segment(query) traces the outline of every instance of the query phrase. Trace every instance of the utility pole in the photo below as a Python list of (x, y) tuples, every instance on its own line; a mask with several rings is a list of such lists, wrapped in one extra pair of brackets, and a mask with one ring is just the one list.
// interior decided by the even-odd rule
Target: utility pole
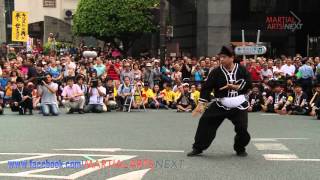
[(166, 4), (165, 0), (160, 0), (160, 32), (160, 63), (162, 67), (164, 65), (165, 57), (166, 41), (166, 17), (165, 10)]
[(0, 0), (0, 42), (6, 42), (6, 30), (5, 15), (5, 4), (4, 0)]

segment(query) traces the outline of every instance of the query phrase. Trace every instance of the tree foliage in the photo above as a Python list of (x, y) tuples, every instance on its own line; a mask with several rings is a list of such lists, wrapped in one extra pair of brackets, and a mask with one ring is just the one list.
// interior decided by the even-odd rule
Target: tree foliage
[(75, 35), (84, 36), (92, 36), (98, 39), (106, 41), (111, 40), (115, 38), (122, 40), (125, 46), (130, 46), (130, 42), (134, 41), (137, 38), (144, 33), (148, 33), (154, 31), (156, 27), (152, 20), (152, 15), (150, 9), (154, 7), (158, 4), (159, 0), (80, 0), (73, 21), (73, 31)]

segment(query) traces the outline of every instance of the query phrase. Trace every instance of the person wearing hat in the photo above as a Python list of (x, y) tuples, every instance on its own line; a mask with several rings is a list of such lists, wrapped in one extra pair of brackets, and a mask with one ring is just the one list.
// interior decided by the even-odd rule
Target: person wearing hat
[(191, 93), (189, 91), (189, 85), (188, 83), (184, 83), (183, 85), (182, 83), (183, 91), (182, 91), (180, 96), (177, 100), (177, 112), (191, 112), (193, 108), (194, 110), (195, 104), (195, 103), (193, 99), (191, 97)]
[[(199, 103), (193, 112), (194, 116), (200, 113), (204, 112), (200, 118), (195, 137), (195, 141), (193, 145), (193, 150), (186, 155), (189, 156), (195, 156), (200, 154), (210, 146), (215, 137), (217, 130), (226, 117), (234, 124), (236, 135), (234, 139), (234, 145), (233, 147), (237, 155), (242, 157), (247, 156), (246, 147), (250, 140), (250, 135), (247, 130), (248, 126), (248, 114), (247, 110), (249, 106), (249, 103), (246, 98), (245, 95), (252, 85), (251, 77), (246, 68), (234, 62), (235, 55), (233, 49), (227, 46), (223, 46), (219, 54), (221, 65), (217, 68), (211, 71), (201, 90)], [(214, 90), (215, 100), (206, 110), (206, 105), (210, 100), (210, 94)]]
[(154, 85), (155, 73), (153, 68), (152, 70), (152, 64), (150, 63), (146, 63), (146, 70), (144, 71), (143, 78), (143, 82), (147, 82), (149, 83), (149, 87), (152, 89)]
[(27, 88), (24, 87), (24, 82), (22, 78), (18, 76), (17, 81), (17, 88), (13, 91), (12, 98), (13, 104), (12, 102), (11, 108), (13, 112), (19, 112), (19, 115), (25, 115), (27, 110), (29, 111), (29, 115), (31, 115), (33, 114), (32, 109), (33, 111), (32, 95), (31, 91)]
[(308, 107), (307, 98), (308, 98), (306, 93), (302, 91), (302, 88), (300, 84), (298, 83), (297, 82), (294, 86), (294, 94), (291, 96), (289, 96), (287, 101), (282, 109), (283, 112), (287, 112), (287, 114), (291, 115), (304, 115), (308, 113)]

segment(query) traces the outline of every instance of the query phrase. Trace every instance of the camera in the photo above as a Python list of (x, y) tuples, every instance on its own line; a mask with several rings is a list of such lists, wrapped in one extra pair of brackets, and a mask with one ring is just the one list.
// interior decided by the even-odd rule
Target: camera
[(38, 76), (40, 77), (36, 77), (36, 81), (38, 85), (43, 85), (43, 81), (47, 80), (46, 79), (46, 76)]
[(94, 79), (90, 82), (92, 83), (91, 87), (93, 88), (97, 88), (98, 86), (98, 80), (96, 79)]

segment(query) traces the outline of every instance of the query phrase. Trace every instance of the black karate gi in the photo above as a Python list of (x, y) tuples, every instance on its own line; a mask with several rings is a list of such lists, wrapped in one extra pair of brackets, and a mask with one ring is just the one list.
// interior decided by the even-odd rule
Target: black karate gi
[[(218, 128), (226, 117), (234, 124), (235, 128), (236, 135), (234, 139), (234, 150), (238, 153), (245, 152), (245, 146), (247, 146), (250, 140), (250, 136), (247, 130), (248, 126), (248, 114), (247, 109), (249, 105), (247, 100), (242, 103), (242, 104), (235, 108), (228, 108), (221, 104), (219, 98), (230, 97), (235, 97), (239, 95), (245, 95), (252, 85), (251, 79), (250, 75), (246, 69), (238, 64), (235, 64), (234, 68), (232, 72), (228, 72), (223, 66), (218, 67), (210, 72), (207, 81), (203, 85), (201, 92), (201, 96), (199, 100), (202, 102), (208, 102), (210, 97), (210, 93), (214, 90), (215, 97), (215, 101), (205, 111), (200, 119), (195, 137), (195, 142), (193, 145), (194, 150), (202, 151), (208, 148), (216, 136), (216, 132)], [(235, 84), (240, 85), (239, 90), (227, 90), (229, 89), (219, 90), (227, 84), (227, 80), (231, 84)]]
[(23, 101), (22, 98), (23, 96), (27, 96), (32, 97), (31, 91), (29, 89), (25, 88), (23, 88), (23, 89), (19, 91), (19, 89), (15, 89), (13, 92), (12, 97), (13, 102), (18, 102), (18, 104), (16, 107), (14, 103), (12, 104), (11, 108), (13, 112), (17, 112), (18, 111), (20, 115), (24, 114), (27, 108), (29, 111), (31, 115), (33, 107), (32, 98), (27, 98), (27, 99)]

